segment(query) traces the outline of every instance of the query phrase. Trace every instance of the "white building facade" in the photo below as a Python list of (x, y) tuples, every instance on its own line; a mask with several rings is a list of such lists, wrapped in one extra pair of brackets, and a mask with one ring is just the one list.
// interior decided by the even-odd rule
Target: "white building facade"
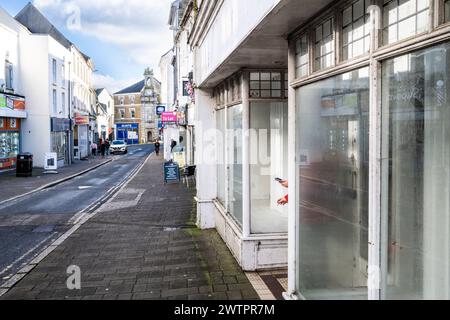
[[(450, 99), (450, 53), (450, 0), (363, 1), (226, 0), (221, 1), (200, 1), (193, 31), (188, 39), (195, 56), (194, 81), (196, 85), (197, 189), (198, 225), (203, 228), (216, 228), (244, 270), (256, 270), (288, 267), (289, 278), (286, 299), (450, 299), (449, 232), (450, 228), (449, 189), (450, 165), (447, 160)], [(286, 194), (290, 195), (286, 207), (276, 204)], [(289, 187), (285, 190), (275, 178), (288, 179)]]

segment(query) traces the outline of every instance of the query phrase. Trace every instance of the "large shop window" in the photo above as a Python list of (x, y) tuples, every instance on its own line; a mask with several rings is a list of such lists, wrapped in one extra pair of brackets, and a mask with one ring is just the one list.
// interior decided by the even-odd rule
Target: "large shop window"
[(227, 141), (228, 139), (227, 150), (228, 184), (228, 207), (230, 213), (238, 223), (242, 225), (243, 217), (243, 206), (242, 202), (243, 196), (243, 182), (242, 178), (243, 174), (242, 169), (242, 144), (243, 140), (242, 127), (242, 105), (239, 105), (232, 107), (227, 108)]
[(308, 299), (322, 299), (326, 298), (345, 299), (367, 299), (368, 233), (368, 213), (369, 125), (369, 72), (368, 67), (302, 87), (297, 90), (298, 138), (298, 157), (300, 200), (299, 215), (300, 219), (299, 242), (299, 285), (302, 295)]
[(450, 132), (450, 42), (386, 61), (383, 65), (383, 124), (382, 209), (383, 225), (387, 226), (383, 234), (383, 266), (385, 271), (384, 284), (385, 299), (450, 299)]
[(64, 132), (52, 132), (51, 135), (51, 139), (52, 151), (56, 153), (57, 153), (58, 159), (59, 160), (65, 160), (66, 158), (66, 133)]
[(216, 112), (217, 130), (216, 134), (217, 134), (216, 140), (217, 150), (217, 189), (218, 199), (224, 207), (226, 203), (226, 185), (225, 174), (226, 170), (225, 161), (225, 136), (226, 132), (225, 127), (226, 109), (221, 109)]
[(370, 35), (369, 14), (366, 12), (371, 1), (367, 0), (358, 0), (351, 5), (344, 9), (342, 14), (343, 18), (343, 60), (351, 59), (369, 52), (370, 48)]
[[(3, 159), (7, 159), (16, 158), (19, 153), (20, 140), (20, 136), (19, 132), (12, 132), (0, 131), (0, 160)], [(5, 121), (4, 119), (0, 118), (0, 123)]]
[(383, 44), (390, 44), (415, 35), (427, 31), (429, 19), (429, 0), (384, 0), (383, 13)]
[(251, 188), (251, 233), (257, 234), (264, 233), (286, 233), (288, 230), (288, 217), (287, 206), (283, 207), (277, 204), (277, 200), (286, 195), (287, 190), (282, 188), (275, 178), (286, 179), (288, 172), (288, 165), (287, 161), (288, 149), (288, 107), (287, 102), (263, 102), (252, 102), (250, 110), (250, 125), (251, 129), (250, 140)]

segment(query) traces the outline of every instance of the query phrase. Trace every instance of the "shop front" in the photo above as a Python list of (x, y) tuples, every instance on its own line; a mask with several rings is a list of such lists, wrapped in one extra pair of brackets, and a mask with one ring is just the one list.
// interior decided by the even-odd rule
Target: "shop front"
[(285, 86), (286, 70), (244, 70), (231, 77), (214, 89), (216, 99), (217, 155), (217, 192), (215, 226), (244, 270), (252, 270), (285, 267), (287, 262), (288, 208), (278, 203), (288, 192), (276, 179), (287, 179), (288, 173), (287, 158), (288, 136), (288, 107)]
[(16, 166), (17, 155), (21, 152), (21, 126), (23, 119), (27, 119), (27, 114), (25, 111), (25, 98), (21, 96), (0, 94), (0, 170), (10, 169)]
[(89, 128), (90, 120), (89, 115), (79, 114), (75, 114), (74, 138), (74, 158), (79, 160), (87, 158), (89, 155), (89, 136), (90, 132)]
[[(450, 300), (450, 163), (449, 159), (450, 149), (450, 26), (443, 18), (442, 6), (431, 6), (430, 1), (385, 1), (369, 8), (371, 2), (359, 0), (338, 3), (298, 29), (290, 38), (289, 61), (290, 85), (289, 130), (295, 133), (289, 158), (295, 160), (295, 166), (289, 165), (290, 197), (289, 272), (289, 289), (285, 298), (296, 299)], [(337, 19), (341, 24), (328, 23)]]
[(117, 136), (117, 140), (124, 140), (130, 145), (138, 145), (139, 143), (139, 124), (137, 123), (118, 123), (117, 125), (116, 123)]
[(69, 164), (69, 158), (70, 152), (69, 145), (70, 145), (69, 141), (71, 125), (71, 120), (62, 118), (51, 118), (51, 146), (52, 152), (57, 153), (58, 167), (61, 167)]

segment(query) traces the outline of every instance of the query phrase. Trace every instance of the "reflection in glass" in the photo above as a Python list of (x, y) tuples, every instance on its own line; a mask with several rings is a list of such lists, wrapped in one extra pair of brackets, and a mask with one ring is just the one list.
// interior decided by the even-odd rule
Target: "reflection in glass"
[(305, 86), (297, 90), (298, 138), (299, 143), (298, 147), (300, 202), (299, 277), (301, 293), (306, 299), (367, 299), (368, 233), (368, 176), (369, 160), (368, 138), (369, 86), (368, 67)]
[(225, 119), (226, 113), (225, 108), (217, 111), (216, 115), (217, 119), (216, 118), (217, 124), (217, 135), (216, 139), (217, 151), (217, 188), (218, 200), (225, 206), (226, 193), (225, 192), (225, 169), (226, 171), (225, 162), (225, 132), (226, 134), (225, 125)]
[(242, 198), (243, 194), (242, 181), (242, 141), (243, 137), (242, 132), (242, 105), (236, 105), (238, 106), (231, 107), (227, 109), (227, 130), (227, 151), (228, 183), (229, 188), (228, 193), (229, 211), (238, 223), (242, 225), (243, 217), (242, 218), (243, 211)]
[(288, 231), (288, 217), (287, 206), (283, 207), (277, 205), (277, 200), (287, 194), (287, 190), (280, 186), (275, 178), (287, 179), (288, 167), (287, 161), (288, 149), (288, 143), (287, 102), (252, 102), (250, 108), (250, 121), (251, 133), (250, 137), (251, 191), (251, 233), (284, 233)]
[(383, 265), (385, 272), (383, 293), (386, 299), (450, 299), (450, 293), (450, 120), (450, 43), (445, 44), (386, 61), (383, 65), (383, 153), (382, 187), (383, 224), (388, 226), (383, 235)]

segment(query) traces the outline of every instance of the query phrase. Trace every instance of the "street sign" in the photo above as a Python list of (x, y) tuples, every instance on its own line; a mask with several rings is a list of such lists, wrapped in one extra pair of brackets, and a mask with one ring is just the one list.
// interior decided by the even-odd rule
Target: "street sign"
[(168, 162), (164, 164), (164, 171), (165, 183), (175, 182), (179, 183), (181, 181), (180, 176), (180, 171), (178, 163)]
[(162, 113), (164, 113), (166, 109), (165, 106), (157, 106), (156, 108), (156, 112), (158, 116), (162, 115)]

